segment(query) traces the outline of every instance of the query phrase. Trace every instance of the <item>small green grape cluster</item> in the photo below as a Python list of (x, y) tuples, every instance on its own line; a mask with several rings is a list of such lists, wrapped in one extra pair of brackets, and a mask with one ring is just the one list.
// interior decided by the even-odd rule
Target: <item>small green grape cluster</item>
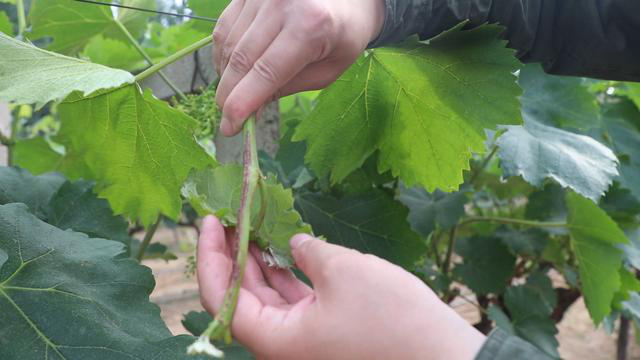
[(221, 117), (221, 113), (215, 101), (216, 91), (216, 87), (212, 85), (202, 90), (200, 93), (187, 94), (185, 99), (179, 99), (175, 107), (193, 118), (198, 122), (198, 127), (195, 134), (198, 139), (213, 139), (219, 126)]

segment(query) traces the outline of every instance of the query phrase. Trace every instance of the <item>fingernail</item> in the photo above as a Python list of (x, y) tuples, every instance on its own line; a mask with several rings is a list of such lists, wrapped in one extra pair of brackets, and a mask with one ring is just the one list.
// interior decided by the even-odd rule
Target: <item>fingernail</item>
[(292, 249), (292, 250), (297, 248), (301, 246), (304, 243), (312, 239), (312, 237), (307, 234), (297, 234), (292, 237), (290, 241), (290, 245)]

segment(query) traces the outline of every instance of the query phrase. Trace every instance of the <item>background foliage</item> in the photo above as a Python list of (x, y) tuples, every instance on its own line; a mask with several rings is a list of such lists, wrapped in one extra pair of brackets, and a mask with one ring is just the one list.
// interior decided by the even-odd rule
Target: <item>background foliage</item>
[[(269, 181), (260, 203), (268, 204), (263, 221), (257, 227), (259, 209), (254, 209), (254, 237), (282, 263), (290, 263), (287, 240), (293, 233), (305, 231), (397, 263), (425, 281), (448, 303), (460, 297), (476, 305), (480, 320), (475, 326), (487, 334), (495, 325), (534, 344), (551, 357), (559, 358), (556, 326), (570, 305), (583, 295), (595, 326), (602, 325), (612, 333), (616, 320), (640, 322), (640, 231), (640, 84), (545, 75), (538, 65), (522, 65), (505, 45), (498, 26), (488, 25), (473, 29), (456, 28), (427, 43), (412, 39), (398, 46), (368, 51), (335, 83), (322, 92), (303, 93), (280, 100), (281, 130), (279, 150), (274, 157), (261, 153), (260, 164)], [(155, 283), (150, 271), (135, 261), (151, 257), (172, 258), (161, 245), (152, 243), (153, 231), (162, 220), (197, 226), (197, 215), (215, 213), (229, 224), (235, 224), (241, 173), (235, 165), (220, 165), (201, 144), (214, 138), (219, 112), (212, 100), (216, 86), (162, 100), (139, 86), (140, 72), (210, 35), (211, 24), (82, 4), (69, 0), (0, 1), (0, 90), (0, 100), (12, 103), (12, 135), (1, 135), (0, 140), (9, 150), (12, 167), (0, 168), (0, 336), (0, 358), (36, 359), (53, 353), (62, 358), (110, 358), (127, 355), (143, 358), (183, 358), (191, 336), (172, 337), (148, 297)], [(216, 18), (226, 3), (190, 0), (184, 6), (172, 4), (168, 8)], [(184, 326), (197, 336), (210, 319), (205, 313), (189, 313)], [(152, 0), (122, 0), (144, 8), (168, 7)], [(226, 354), (232, 358), (251, 358), (242, 348), (234, 344)], [(146, 227), (147, 235), (142, 242), (130, 238), (132, 233)]]

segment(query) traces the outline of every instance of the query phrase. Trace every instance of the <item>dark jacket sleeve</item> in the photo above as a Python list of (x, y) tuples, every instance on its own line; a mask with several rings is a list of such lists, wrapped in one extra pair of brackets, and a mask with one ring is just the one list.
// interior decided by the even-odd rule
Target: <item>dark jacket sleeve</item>
[(471, 27), (487, 23), (498, 23), (506, 27), (504, 36), (508, 41), (508, 46), (517, 50), (517, 55), (522, 62), (540, 62), (547, 73), (593, 77), (614, 80), (640, 81), (640, 0), (385, 0), (387, 12), (383, 29), (379, 37), (370, 47), (375, 47), (401, 41), (410, 36), (417, 34), (423, 39), (430, 38), (468, 19)]
[(519, 359), (534, 360), (553, 360), (535, 347), (516, 336), (510, 335), (498, 328), (492, 331), (479, 352), (476, 356), (474, 360), (515, 360)]

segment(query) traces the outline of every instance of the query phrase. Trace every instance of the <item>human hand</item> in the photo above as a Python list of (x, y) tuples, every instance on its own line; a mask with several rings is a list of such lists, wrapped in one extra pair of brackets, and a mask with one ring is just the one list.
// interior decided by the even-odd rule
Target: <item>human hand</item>
[[(482, 345), (485, 337), (439, 299), (423, 282), (401, 268), (372, 255), (366, 255), (304, 235), (295, 235), (291, 241), (293, 255), (297, 265), (312, 281), (313, 289), (298, 280), (291, 271), (268, 267), (261, 259), (260, 249), (252, 247), (231, 328), (235, 338), (250, 349), (260, 359), (320, 359), (324, 360), (391, 359), (415, 360), (444, 359), (472, 359)], [(224, 228), (214, 216), (205, 217), (198, 245), (197, 271), (202, 303), (206, 310), (213, 314), (220, 308), (230, 280), (232, 266), (231, 251), (235, 232)]]
[(381, 30), (384, 20), (384, 0), (363, 0), (355, 1), (333, 0), (233, 0), (223, 13), (217, 23), (213, 34), (215, 47), (214, 62), (220, 78), (216, 96), (217, 103), (223, 110), (221, 132), (228, 137), (241, 131), (243, 122), (263, 104), (271, 99), (302, 91), (325, 88), (352, 64), (371, 41), (375, 39)]

